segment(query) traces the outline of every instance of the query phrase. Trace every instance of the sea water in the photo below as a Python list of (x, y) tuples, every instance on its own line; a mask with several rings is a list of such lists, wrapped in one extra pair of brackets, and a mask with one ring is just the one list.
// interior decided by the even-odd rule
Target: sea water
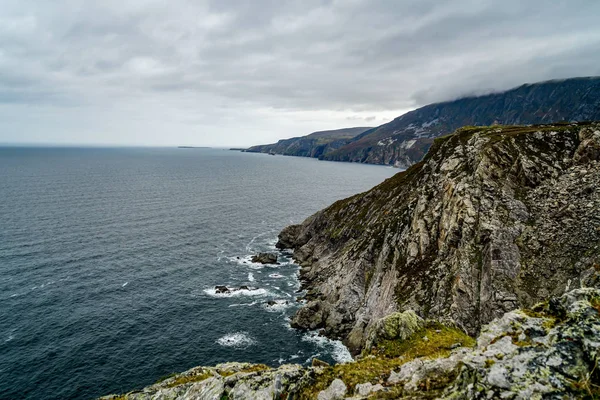
[[(245, 361), (276, 366), (283, 363), (307, 363), (315, 356), (330, 362), (346, 362), (350, 357), (343, 344), (323, 338), (315, 332), (301, 332), (289, 328), (289, 318), (297, 307), (298, 267), (287, 253), (279, 253), (280, 265), (252, 264), (250, 256), (261, 251), (274, 251), (278, 232), (287, 225), (297, 223), (334, 201), (368, 189), (398, 171), (385, 167), (344, 163), (322, 162), (312, 159), (236, 152), (220, 149), (116, 148), (4, 148), (0, 148), (0, 399), (87, 399), (111, 393), (128, 391), (148, 385), (166, 375), (200, 365), (211, 365), (227, 361)], [(215, 285), (250, 288), (227, 293), (216, 293)]]

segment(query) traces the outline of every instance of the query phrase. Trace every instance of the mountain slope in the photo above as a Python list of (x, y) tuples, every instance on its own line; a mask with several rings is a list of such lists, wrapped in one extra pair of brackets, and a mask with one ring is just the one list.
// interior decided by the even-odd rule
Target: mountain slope
[(450, 133), (463, 126), (487, 126), (495, 124), (510, 125), (517, 125), (551, 123), (561, 121), (577, 121), (600, 120), (600, 77), (592, 78), (576, 78), (559, 81), (551, 81), (524, 85), (505, 92), (428, 105), (403, 115), (390, 122), (357, 137), (345, 146), (321, 156), (324, 160), (359, 162), (367, 163), (397, 165), (406, 167), (420, 161), (435, 138)]
[(324, 154), (328, 153), (343, 146), (356, 136), (372, 128), (369, 127), (356, 127), (336, 130), (322, 131), (312, 133), (306, 136), (280, 140), (276, 144), (261, 145), (250, 147), (244, 151), (251, 152), (277, 154), (318, 158)]
[(546, 297), (560, 294), (568, 287), (579, 286), (580, 282), (597, 282), (600, 265), (600, 123), (535, 126), (504, 126), (459, 129), (455, 134), (436, 139), (425, 159), (367, 192), (337, 202), (312, 216), (301, 224), (288, 227), (279, 234), (278, 248), (294, 248), (294, 256), (300, 264), (306, 303), (293, 318), (293, 326), (310, 329), (323, 328), (328, 336), (341, 337), (354, 353), (363, 348), (376, 320), (397, 311), (412, 309), (422, 317), (452, 321), (473, 335), (484, 324), (519, 306), (529, 306)]

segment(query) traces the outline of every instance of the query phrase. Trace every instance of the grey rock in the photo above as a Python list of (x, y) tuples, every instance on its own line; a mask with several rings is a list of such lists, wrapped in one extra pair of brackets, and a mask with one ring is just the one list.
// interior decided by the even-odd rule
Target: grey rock
[(335, 379), (327, 389), (319, 392), (318, 396), (318, 400), (339, 400), (344, 399), (347, 391), (347, 388), (343, 381), (339, 379)]
[(357, 394), (360, 396), (367, 396), (373, 393), (383, 390), (385, 388), (380, 384), (378, 384), (374, 385), (370, 383), (365, 383), (361, 384), (357, 384), (355, 388), (355, 394)]

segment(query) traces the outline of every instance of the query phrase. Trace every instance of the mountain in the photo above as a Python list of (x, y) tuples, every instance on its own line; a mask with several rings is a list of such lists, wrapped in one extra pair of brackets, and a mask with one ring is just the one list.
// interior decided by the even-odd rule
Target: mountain
[(323, 154), (318, 158), (326, 160), (358, 162), (377, 164), (396, 165), (406, 167), (420, 161), (436, 137), (448, 134), (463, 126), (518, 125), (551, 123), (562, 121), (577, 121), (600, 120), (600, 77), (591, 77), (527, 84), (505, 92), (428, 105), (405, 114), (385, 124), (357, 136), (347, 144), (335, 150)]
[(393, 313), (413, 310), (420, 318), (450, 321), (471, 334), (477, 334), (483, 325), (520, 306), (529, 307), (548, 297), (562, 294), (568, 288), (600, 284), (600, 123), (563, 123), (554, 125), (471, 127), (461, 128), (453, 134), (435, 139), (425, 159), (368, 191), (338, 202), (310, 217), (301, 224), (288, 227), (280, 233), (277, 248), (293, 248), (295, 258), (301, 266), (300, 277), (306, 292), (304, 303), (292, 320), (292, 327), (323, 330), (327, 336), (341, 338), (354, 354), (365, 349), (379, 320)]
[(364, 132), (370, 129), (370, 127), (356, 127), (352, 128), (315, 132), (306, 136), (280, 140), (274, 144), (260, 145), (251, 147), (245, 150), (247, 152), (252, 152), (276, 154), (317, 158), (327, 153), (329, 153), (347, 144), (351, 139)]

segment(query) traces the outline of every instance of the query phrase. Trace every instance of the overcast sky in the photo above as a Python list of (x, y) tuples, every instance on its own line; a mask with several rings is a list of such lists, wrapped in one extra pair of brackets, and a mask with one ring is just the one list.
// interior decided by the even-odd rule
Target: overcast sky
[(35, 143), (245, 146), (332, 128), (380, 125), (409, 110), (432, 102), (506, 89), (525, 83), (557, 78), (600, 75), (600, 0), (455, 0), (379, 0), (286, 1), (240, 0), (196, 1), (174, 0), (0, 0), (0, 143)]

